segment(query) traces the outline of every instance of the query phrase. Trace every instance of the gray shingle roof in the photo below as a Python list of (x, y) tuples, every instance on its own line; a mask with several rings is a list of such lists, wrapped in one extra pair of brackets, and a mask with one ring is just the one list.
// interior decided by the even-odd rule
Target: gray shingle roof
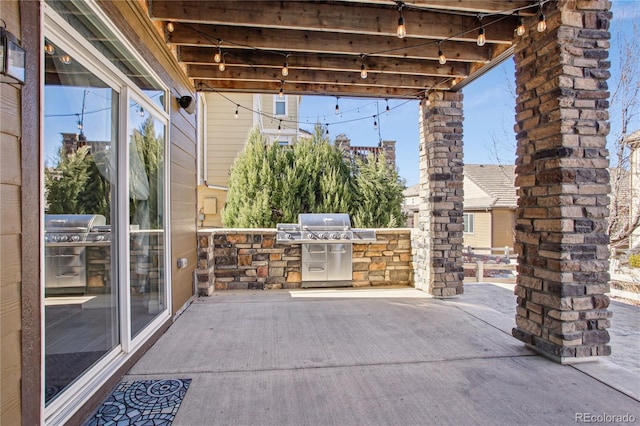
[(465, 198), (465, 207), (480, 204), (478, 207), (494, 207), (515, 208), (517, 201), (515, 183), (515, 166), (476, 164), (466, 164), (464, 167), (464, 176), (474, 183), (488, 195), (480, 199), (472, 200)]

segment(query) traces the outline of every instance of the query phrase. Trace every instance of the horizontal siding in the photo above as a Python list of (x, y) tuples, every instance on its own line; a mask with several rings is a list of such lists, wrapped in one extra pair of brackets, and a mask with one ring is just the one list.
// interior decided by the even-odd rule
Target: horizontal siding
[(20, 161), (20, 145), (17, 136), (11, 135), (4, 133), (0, 133), (0, 145), (2, 148), (0, 151), (0, 183), (3, 184), (19, 185), (21, 172)]
[(474, 234), (463, 233), (463, 243), (465, 248), (469, 246), (474, 247), (491, 247), (491, 212), (476, 211), (474, 212), (464, 212), (466, 213), (474, 213)]
[(515, 223), (515, 210), (501, 209), (492, 209), (493, 217), (493, 246), (496, 247), (505, 247), (503, 246), (513, 247), (515, 237), (514, 233)]
[[(21, 118), (21, 85), (1, 83), (0, 89), (0, 253), (0, 425), (18, 425), (22, 423), (21, 383), (22, 379), (22, 261), (21, 257), (22, 251), (22, 186), (21, 147), (20, 142), (22, 125)], [(20, 3), (14, 0), (3, 0), (1, 5), (2, 17), (8, 31), (20, 37), (21, 32)], [(38, 372), (40, 368), (36, 365), (33, 370)]]
[(4, 184), (0, 184), (0, 204), (2, 207), (2, 216), (0, 220), (0, 235), (17, 234), (21, 233), (21, 191), (20, 186)]
[[(206, 138), (207, 148), (207, 183), (212, 185), (227, 186), (229, 171), (233, 163), (246, 144), (247, 137), (253, 126), (253, 113), (243, 108), (239, 109), (239, 115), (236, 120), (233, 116), (235, 109), (234, 104), (216, 94), (206, 94), (207, 106), (207, 116), (206, 120), (207, 130)], [(253, 109), (253, 94), (224, 94), (242, 107)]]

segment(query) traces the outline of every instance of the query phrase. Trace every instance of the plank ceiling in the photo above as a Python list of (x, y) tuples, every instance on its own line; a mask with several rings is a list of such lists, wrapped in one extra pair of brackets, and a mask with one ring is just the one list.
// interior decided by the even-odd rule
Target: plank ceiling
[[(528, 29), (535, 28), (540, 12), (540, 2), (527, 0), (416, 0), (270, 1), (204, 1), (148, 0), (149, 14), (153, 20), (162, 22), (166, 40), (198, 90), (211, 91), (266, 93), (311, 94), (338, 96), (392, 98), (418, 98), (429, 90), (457, 90), (511, 55), (513, 45), (520, 38), (514, 33), (520, 18)], [(406, 24), (406, 36), (400, 39), (396, 33), (401, 14)], [(486, 45), (478, 46), (477, 39), (481, 26), (486, 31)], [(216, 53), (222, 53), (225, 70), (213, 60)], [(439, 63), (439, 50), (446, 56), (446, 64)], [(285, 61), (288, 66), (288, 75), (283, 76), (282, 71)], [(367, 78), (360, 77), (363, 64), (367, 72)]]

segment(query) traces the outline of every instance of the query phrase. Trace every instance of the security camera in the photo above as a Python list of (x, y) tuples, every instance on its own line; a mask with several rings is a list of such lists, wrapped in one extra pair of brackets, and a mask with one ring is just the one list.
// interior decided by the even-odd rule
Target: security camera
[(196, 104), (194, 100), (191, 96), (183, 96), (176, 99), (180, 107), (182, 107), (187, 113), (192, 114), (195, 112)]

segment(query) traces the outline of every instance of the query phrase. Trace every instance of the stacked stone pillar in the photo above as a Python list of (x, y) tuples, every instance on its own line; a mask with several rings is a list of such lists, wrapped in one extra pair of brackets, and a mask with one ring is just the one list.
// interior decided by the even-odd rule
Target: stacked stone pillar
[(516, 250), (519, 256), (518, 262), (516, 327), (513, 335), (544, 355), (563, 363), (570, 363), (610, 354), (608, 327), (611, 314), (608, 310), (608, 240), (607, 227), (609, 183), (608, 153), (605, 147), (608, 130), (608, 61), (610, 5), (608, 1), (561, 0), (545, 5), (548, 29), (540, 34), (532, 27), (517, 45), (515, 55), (517, 92), (516, 121), (517, 144), (516, 181), (519, 191), (516, 225)]
[(418, 220), (418, 230), (414, 232), (414, 271), (416, 287), (427, 291), (434, 296), (441, 298), (454, 297), (463, 293), (463, 281), (464, 277), (462, 256), (463, 244), (463, 150), (462, 129), (463, 115), (462, 106), (463, 94), (456, 92), (431, 92), (421, 105), (420, 116), (420, 202)]

